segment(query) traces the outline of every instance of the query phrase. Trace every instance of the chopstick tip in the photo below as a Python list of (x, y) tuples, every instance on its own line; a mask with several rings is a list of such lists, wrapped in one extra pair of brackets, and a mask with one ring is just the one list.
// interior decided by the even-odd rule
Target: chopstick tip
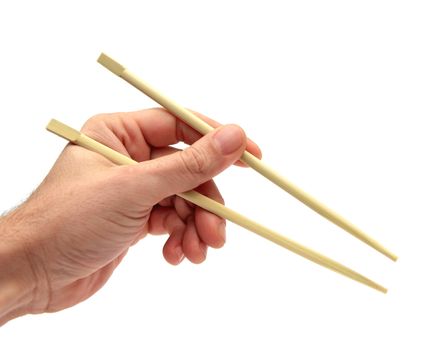
[(383, 246), (378, 243), (378, 242), (369, 240), (371, 241), (363, 241), (385, 256), (391, 260), (395, 262), (398, 260), (398, 256), (387, 249)]
[(365, 284), (378, 291), (384, 294), (387, 294), (388, 290), (388, 289), (381, 285), (373, 281), (370, 280), (366, 283)]
[(395, 262), (398, 260), (398, 256), (392, 253), (393, 252), (385, 251), (387, 252), (383, 252), (385, 256), (386, 256), (390, 259)]

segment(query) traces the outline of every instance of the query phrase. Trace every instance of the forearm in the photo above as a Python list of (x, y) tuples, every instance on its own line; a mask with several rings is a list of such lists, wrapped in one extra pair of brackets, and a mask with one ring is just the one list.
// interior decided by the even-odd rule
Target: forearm
[(29, 264), (25, 252), (25, 248), (17, 234), (17, 227), (11, 217), (0, 217), (0, 326), (12, 319), (31, 312), (31, 304), (34, 296), (35, 288), (34, 277)]

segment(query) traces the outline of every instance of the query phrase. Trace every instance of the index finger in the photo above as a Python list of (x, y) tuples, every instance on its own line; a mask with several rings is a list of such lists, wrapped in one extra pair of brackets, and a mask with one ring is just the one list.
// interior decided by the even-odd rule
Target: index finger
[[(174, 144), (181, 141), (190, 145), (203, 136), (201, 134), (166, 110), (162, 108), (155, 108), (146, 110), (109, 115), (105, 115), (104, 120), (113, 133), (121, 140), (132, 158), (140, 162), (145, 159), (138, 159), (140, 155), (140, 148), (148, 146), (159, 148)], [(258, 158), (261, 158), (261, 151), (257, 144), (248, 138), (246, 150)], [(204, 121), (215, 128), (221, 126), (220, 123), (204, 115), (197, 112), (193, 112)], [(240, 166), (244, 163), (238, 162)]]

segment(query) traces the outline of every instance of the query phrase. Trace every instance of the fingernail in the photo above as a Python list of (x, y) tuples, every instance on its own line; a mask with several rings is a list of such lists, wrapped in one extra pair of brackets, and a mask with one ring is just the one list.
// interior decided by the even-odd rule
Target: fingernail
[(241, 147), (243, 140), (243, 134), (242, 130), (238, 127), (234, 125), (229, 125), (221, 128), (214, 136), (214, 141), (218, 149), (223, 155), (227, 155), (232, 153)]
[(183, 261), (185, 256), (183, 255), (185, 254), (182, 254), (178, 261), (178, 265), (179, 264)]
[(178, 247), (177, 249), (177, 253), (176, 251), (178, 258), (179, 256), (177, 264), (179, 264), (183, 261), (185, 256), (184, 255), (183, 251), (181, 247)]

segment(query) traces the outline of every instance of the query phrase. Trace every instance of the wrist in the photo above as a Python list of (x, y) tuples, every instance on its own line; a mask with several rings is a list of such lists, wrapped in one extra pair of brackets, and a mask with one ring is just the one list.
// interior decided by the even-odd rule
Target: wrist
[(0, 325), (1, 325), (14, 318), (30, 313), (35, 313), (44, 311), (38, 300), (40, 300), (43, 293), (40, 287), (38, 271), (34, 267), (31, 249), (31, 243), (24, 238), (28, 230), (23, 221), (19, 220), (20, 208), (4, 217), (0, 217)]

